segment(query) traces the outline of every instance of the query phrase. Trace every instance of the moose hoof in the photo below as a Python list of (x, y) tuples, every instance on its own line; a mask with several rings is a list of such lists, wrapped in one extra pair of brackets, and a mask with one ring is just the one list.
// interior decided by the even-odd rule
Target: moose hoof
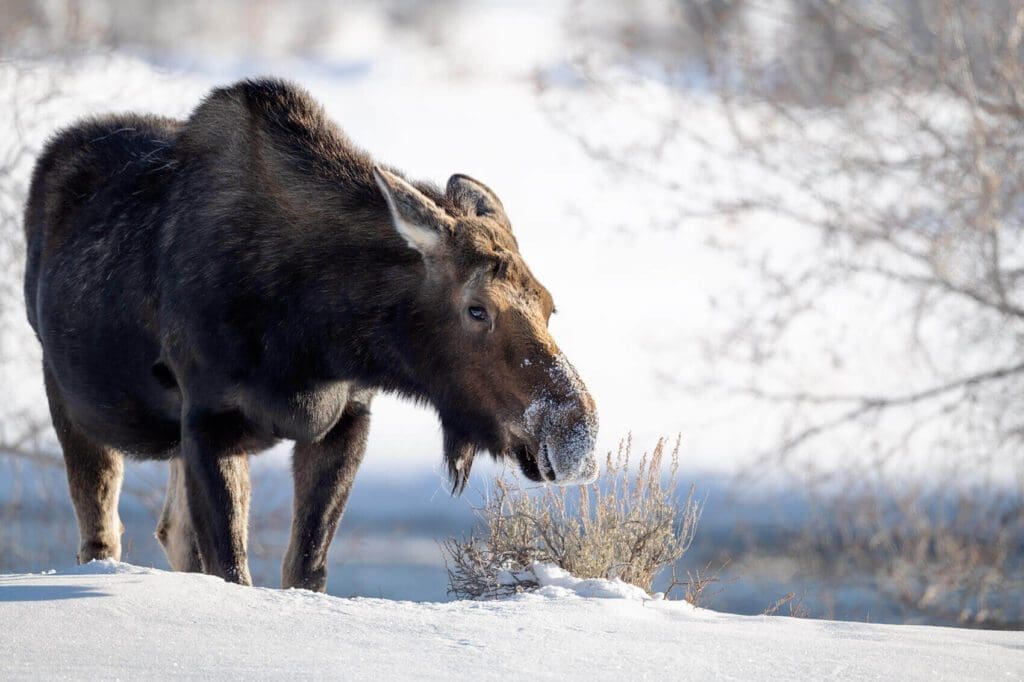
[(79, 564), (85, 564), (95, 560), (99, 560), (112, 559), (120, 562), (121, 552), (120, 542), (113, 543), (100, 541), (89, 541), (81, 544), (79, 551), (76, 557)]
[(293, 588), (298, 589), (304, 589), (316, 592), (325, 592), (327, 579), (325, 568), (319, 570), (311, 570), (291, 575), (286, 575), (282, 581), (282, 588), (287, 589)]

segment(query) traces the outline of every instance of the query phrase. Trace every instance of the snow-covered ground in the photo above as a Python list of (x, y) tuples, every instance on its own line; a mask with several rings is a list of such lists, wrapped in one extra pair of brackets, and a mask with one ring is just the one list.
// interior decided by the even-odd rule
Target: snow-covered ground
[(651, 600), (623, 585), (600, 581), (578, 581), (549, 573), (539, 593), (494, 602), (415, 603), (363, 598), (346, 599), (300, 591), (237, 587), (208, 576), (177, 574), (105, 561), (48, 575), (0, 575), (0, 679), (203, 677), (213, 679), (289, 678), (394, 679), (826, 679), (1019, 679), (1024, 676), (1024, 632), (998, 632), (728, 615), (694, 608), (684, 602)]
[[(751, 231), (782, 244), (782, 255), (801, 255), (806, 245), (774, 221), (743, 225), (717, 219), (664, 227), (663, 207), (679, 204), (657, 185), (610, 171), (585, 153), (571, 135), (583, 127), (607, 126), (609, 136), (635, 132), (651, 103), (666, 102), (664, 88), (650, 83), (609, 122), (592, 111), (557, 121), (536, 94), (539, 73), (556, 89), (574, 90), (561, 23), (572, 23), (570, 2), (488, 2), (475, 5), (458, 23), (444, 26), (448, 47), (440, 51), (391, 31), (374, 9), (334, 27), (329, 49), (299, 57), (203, 54), (185, 44), (175, 52), (91, 54), (70, 63), (45, 59), (0, 65), (0, 142), (21, 134), (37, 149), (54, 130), (84, 116), (128, 110), (185, 117), (208, 89), (247, 76), (276, 75), (305, 85), (356, 143), (415, 177), (443, 183), (451, 173), (466, 172), (496, 188), (511, 216), (523, 253), (540, 279), (554, 292), (560, 312), (552, 321), (553, 334), (587, 381), (602, 414), (602, 452), (631, 430), (639, 449), (650, 449), (658, 435), (684, 434), (682, 479), (704, 471), (728, 475), (744, 470), (779, 428), (773, 413), (677, 389), (716, 369), (702, 353), (702, 343), (715, 339), (729, 313), (711, 305), (718, 295), (760, 283), (734, 259), (705, 243), (709, 237), (739, 242)], [(211, 676), (316, 672), (338, 676), (383, 676), (391, 670), (497, 678), (504, 673), (612, 677), (626, 672), (660, 677), (881, 675), (1022, 676), (1020, 635), (734, 617), (687, 609), (683, 604), (628, 600), (582, 600), (565, 593), (487, 604), (417, 604), (231, 588), (212, 579), (125, 568), (106, 573), (93, 568), (53, 575), (0, 577), (0, 675), (163, 676), (173, 671)], [(440, 599), (444, 581), (435, 540), (456, 532), (447, 518), (427, 528), (427, 515), (451, 512), (442, 477), (412, 493), (394, 481), (423, 474), (440, 463), (440, 433), (432, 412), (384, 395), (376, 404), (368, 455), (355, 490), (353, 507), (335, 543), (332, 592)], [(17, 525), (57, 548), (36, 562), (7, 556), (13, 571), (47, 568), (73, 558), (76, 531), (62, 474), (25, 476)], [(887, 319), (874, 297), (833, 310), (869, 328), (849, 336), (852, 374), (871, 382), (913, 383), (897, 348), (879, 347)], [(28, 355), (0, 371), (6, 413), (46, 413), (37, 347), (17, 305), (6, 311), (21, 327), (2, 356)], [(257, 488), (256, 518), (290, 504), (286, 449), (256, 459)], [(365, 495), (397, 525), (416, 525), (414, 541), (385, 533), (375, 524), (359, 537), (359, 496)], [(687, 192), (709, 189), (707, 167), (696, 151), (669, 155)], [(152, 538), (153, 519), (145, 518), (124, 537), (134, 562), (163, 564)], [(720, 110), (698, 92), (685, 104), (689, 118), (713, 129), (724, 124)], [(788, 378), (819, 387), (831, 376), (803, 357), (782, 367)], [(711, 494), (701, 531), (736, 522), (722, 497)], [(59, 529), (26, 523), (28, 506), (60, 506)], [(760, 587), (750, 601), (755, 613), (803, 582), (781, 589)], [(0, 183), (25, 184), (33, 159), (27, 155)], [(276, 584), (281, 549), (271, 547), (262, 584)], [(0, 502), (15, 497), (13, 478), (0, 468)], [(421, 567), (406, 580), (384, 568)], [(253, 541), (269, 542), (264, 528), (256, 526)], [(832, 455), (863, 457), (838, 445)], [(494, 471), (480, 465), (478, 482)]]

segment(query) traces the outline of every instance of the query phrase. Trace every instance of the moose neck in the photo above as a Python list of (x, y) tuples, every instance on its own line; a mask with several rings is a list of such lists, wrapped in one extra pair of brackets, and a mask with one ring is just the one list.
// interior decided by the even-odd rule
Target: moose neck
[[(429, 399), (424, 383), (418, 380), (412, 359), (418, 355), (414, 343), (423, 343), (422, 329), (418, 329), (419, 291), (425, 275), (422, 257), (395, 231), (386, 202), (373, 177), (373, 166), (367, 157), (347, 151), (347, 143), (329, 139), (323, 145), (343, 150), (326, 160), (303, 147), (288, 155), (277, 154), (275, 145), (267, 146), (263, 157), (252, 164), (259, 178), (258, 186), (271, 203), (265, 218), (264, 248), (274, 265), (282, 264), (278, 279), (284, 281), (299, 272), (306, 292), (295, 300), (295, 309), (288, 313), (303, 328), (314, 328), (312, 348), (297, 348), (325, 379), (352, 380), (419, 399)], [(416, 185), (440, 204), (447, 198), (435, 187)]]
[(395, 233), (385, 209), (346, 215), (345, 221), (329, 230), (329, 238), (304, 241), (299, 259), (306, 264), (311, 275), (310, 290), (313, 295), (305, 296), (297, 314), (306, 320), (316, 320), (319, 362), (333, 379), (358, 381), (369, 386), (419, 399), (429, 400), (427, 385), (416, 376), (415, 357), (420, 354), (414, 344), (423, 342), (420, 318), (420, 288), (425, 275), (422, 259)]

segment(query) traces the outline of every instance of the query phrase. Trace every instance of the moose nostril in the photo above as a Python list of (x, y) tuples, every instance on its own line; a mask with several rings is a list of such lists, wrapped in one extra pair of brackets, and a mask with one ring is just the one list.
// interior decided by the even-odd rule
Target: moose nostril
[(551, 482), (555, 481), (557, 477), (550, 458), (548, 446), (546, 442), (542, 442), (538, 450), (537, 462), (538, 468), (541, 472), (545, 480)]
[(151, 371), (153, 376), (162, 387), (169, 390), (178, 388), (177, 380), (167, 364), (163, 362), (157, 362), (152, 366)]

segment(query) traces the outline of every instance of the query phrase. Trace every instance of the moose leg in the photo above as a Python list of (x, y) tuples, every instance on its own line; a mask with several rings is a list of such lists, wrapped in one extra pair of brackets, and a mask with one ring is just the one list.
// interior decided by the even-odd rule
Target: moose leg
[(246, 455), (231, 448), (232, 436), (238, 433), (237, 416), (191, 412), (183, 422), (182, 437), (182, 457), (184, 461), (186, 500), (198, 544), (202, 565), (207, 573), (219, 576), (230, 582), (252, 585), (247, 562), (247, 541), (250, 489), (248, 459)]
[(296, 444), (293, 456), (294, 502), (293, 519), (290, 540), (283, 564), (282, 583), (283, 588), (295, 587), (324, 592), (326, 587), (328, 551), (346, 505), (356, 472), (365, 452), (370, 420), (369, 405), (373, 392), (362, 390), (353, 393), (340, 420), (322, 441), (315, 443)]
[(169, 477), (165, 501), (156, 532), (157, 537), (173, 570), (185, 572), (202, 572), (202, 564), (199, 552), (198, 541), (193, 527), (188, 504), (185, 483), (186, 474), (184, 461), (179, 457), (169, 461)]
[(121, 559), (121, 536), (124, 530), (117, 509), (123, 475), (123, 456), (116, 450), (97, 444), (86, 436), (68, 417), (56, 383), (48, 369), (44, 369), (45, 385), (54, 428), (63, 451), (70, 492), (80, 531), (80, 543), (77, 557), (78, 563), (86, 563), (95, 559)]

